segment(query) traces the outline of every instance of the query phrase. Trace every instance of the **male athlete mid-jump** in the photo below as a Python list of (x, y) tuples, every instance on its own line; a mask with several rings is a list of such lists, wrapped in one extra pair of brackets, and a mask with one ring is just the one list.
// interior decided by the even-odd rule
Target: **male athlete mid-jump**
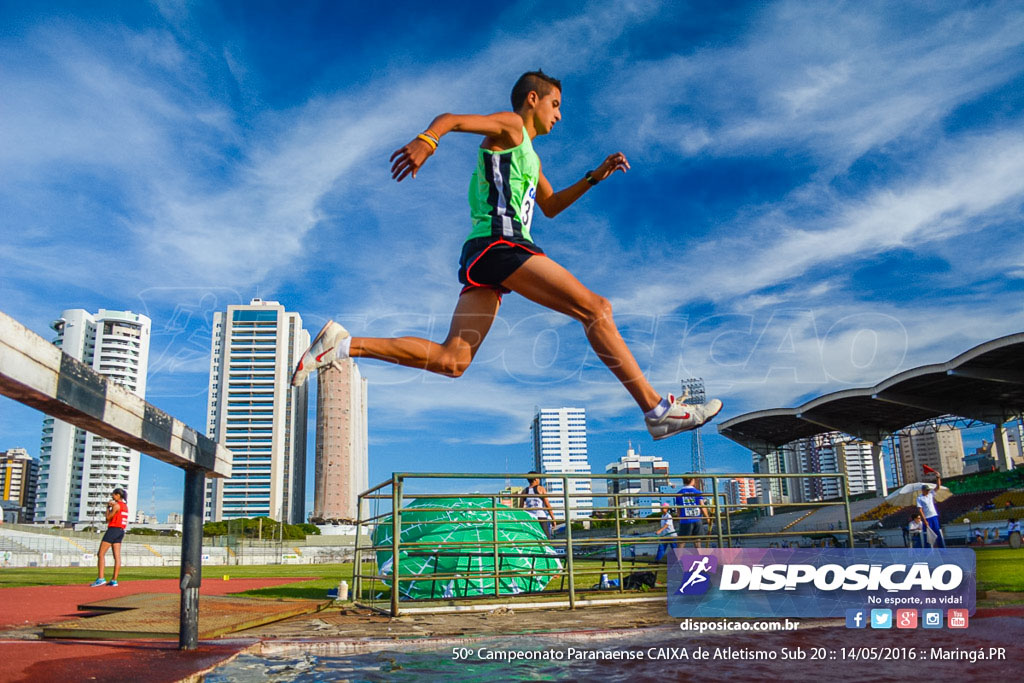
[(609, 302), (581, 284), (573, 274), (544, 253), (531, 237), (530, 228), (537, 207), (549, 218), (562, 212), (597, 184), (630, 167), (623, 153), (613, 153), (572, 185), (556, 192), (542, 172), (540, 160), (533, 147), (534, 138), (548, 134), (561, 119), (561, 83), (542, 71), (523, 73), (511, 91), (512, 110), (486, 115), (440, 114), (425, 130), (392, 155), (392, 177), (397, 181), (414, 177), (437, 148), (441, 137), (454, 131), (482, 136), (469, 193), (472, 227), (463, 246), (458, 277), (463, 286), (446, 339), (440, 343), (416, 337), (384, 338), (353, 337), (339, 324), (330, 320), (315, 338), (296, 366), (291, 383), (300, 387), (311, 372), (346, 357), (372, 358), (457, 378), (468, 368), (497, 314), (503, 294), (511, 291), (580, 322), (593, 350), (625, 387), (643, 412), (647, 428), (655, 440), (702, 426), (722, 410), (722, 402), (716, 398), (695, 406), (673, 396), (662, 397), (647, 380), (616, 327)]

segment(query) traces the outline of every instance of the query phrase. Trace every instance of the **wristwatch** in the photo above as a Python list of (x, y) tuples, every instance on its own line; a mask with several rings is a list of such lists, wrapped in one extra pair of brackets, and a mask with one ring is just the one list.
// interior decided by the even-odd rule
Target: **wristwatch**
[(593, 171), (587, 171), (585, 174), (585, 178), (588, 183), (592, 186), (597, 185), (600, 181), (596, 180), (593, 176)]

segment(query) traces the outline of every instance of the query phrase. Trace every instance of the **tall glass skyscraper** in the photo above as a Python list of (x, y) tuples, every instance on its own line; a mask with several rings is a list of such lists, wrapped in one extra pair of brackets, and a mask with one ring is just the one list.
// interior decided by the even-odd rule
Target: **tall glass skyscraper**
[(213, 520), (261, 516), (291, 523), (305, 522), (306, 437), (308, 384), (296, 389), (290, 386), (291, 374), (301, 354), (309, 344), (310, 337), (297, 313), (288, 313), (280, 303), (256, 298), (246, 305), (230, 305), (227, 311), (214, 313), (208, 405), (207, 435), (225, 444), (234, 454), (232, 478), (208, 481), (207, 518)]
[[(535, 416), (532, 425), (534, 461), (534, 469), (544, 474), (563, 473), (590, 474), (591, 470), (588, 458), (586, 434), (586, 413), (584, 408), (539, 409)], [(569, 479), (570, 493), (576, 496), (569, 499), (570, 519), (589, 518), (593, 507), (591, 478)], [(563, 484), (561, 479), (547, 478), (542, 482), (549, 495), (549, 500), (556, 518), (565, 520)]]
[[(139, 466), (139, 453), (119, 444), (97, 436), (57, 419), (48, 416), (44, 421), (40, 452), (39, 482), (36, 500), (35, 520), (53, 523), (94, 521), (101, 524), (105, 522), (105, 508), (113, 489), (120, 487), (126, 490), (130, 514), (136, 513)], [(145, 398), (151, 326), (149, 317), (127, 311), (110, 311), (102, 309), (94, 315), (80, 309), (68, 309), (51, 325), (57, 334), (54, 344), (70, 355), (140, 397)]]

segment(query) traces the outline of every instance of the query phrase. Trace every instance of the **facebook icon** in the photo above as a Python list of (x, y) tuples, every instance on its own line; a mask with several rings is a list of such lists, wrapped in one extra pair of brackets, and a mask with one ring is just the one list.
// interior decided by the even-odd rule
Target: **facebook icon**
[(864, 609), (846, 609), (846, 628), (866, 628), (867, 624), (867, 611)]

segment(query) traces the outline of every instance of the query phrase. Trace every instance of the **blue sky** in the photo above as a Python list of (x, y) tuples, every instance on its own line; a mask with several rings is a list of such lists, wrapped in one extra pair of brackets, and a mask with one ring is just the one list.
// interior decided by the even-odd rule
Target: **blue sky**
[[(656, 389), (676, 392), (681, 377), (704, 376), (710, 394), (725, 400), (723, 419), (753, 410), (794, 405), (825, 392), (870, 384), (918, 364), (944, 361), (980, 342), (1022, 329), (1024, 166), (1024, 12), (1018, 3), (709, 3), (700, 2), (512, 3), (500, 7), (408, 4), (238, 2), (4, 3), (0, 6), (0, 308), (49, 338), (48, 323), (66, 307), (132, 309), (154, 319), (148, 400), (194, 425), (204, 425), (211, 312), (258, 295), (299, 311), (313, 333), (332, 316), (359, 334), (443, 336), (458, 292), (455, 263), (468, 226), (466, 192), (478, 142), (470, 136), (448, 135), (415, 181), (396, 184), (389, 179), (388, 156), (444, 111), (483, 113), (505, 109), (510, 86), (521, 72), (539, 67), (563, 80), (563, 121), (535, 147), (556, 190), (576, 180), (612, 151), (624, 151), (633, 168), (596, 188), (554, 221), (537, 217), (532, 234), (548, 253), (612, 302), (623, 333)], [(652, 443), (630, 398), (588, 349), (577, 324), (510, 295), (473, 367), (457, 381), (367, 361), (359, 364), (370, 385), (371, 481), (397, 470), (501, 472), (530, 469), (529, 422), (536, 406), (588, 408), (591, 464), (599, 472), (632, 442), (683, 471), (689, 466), (689, 437)], [(144, 457), (138, 504), (165, 514), (180, 508), (181, 474)], [(5, 399), (0, 404), (0, 448), (24, 447), (37, 456), (41, 415)], [(712, 471), (750, 471), (749, 453), (710, 430), (704, 438)]]

